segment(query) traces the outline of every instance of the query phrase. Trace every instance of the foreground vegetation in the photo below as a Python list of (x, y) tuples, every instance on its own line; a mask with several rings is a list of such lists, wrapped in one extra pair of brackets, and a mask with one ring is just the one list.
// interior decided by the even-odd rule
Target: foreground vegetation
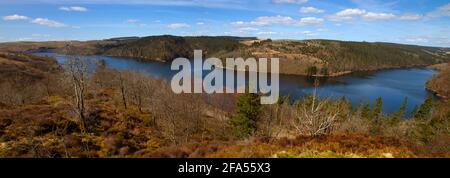
[[(259, 95), (254, 94), (232, 95), (174, 95), (165, 80), (152, 78), (139, 73), (106, 69), (103, 61), (88, 61), (78, 57), (72, 57), (64, 68), (58, 66), (54, 59), (37, 57), (24, 54), (2, 53), (0, 59), (1, 65), (1, 78), (12, 80), (1, 80), (0, 113), (0, 157), (450, 157), (450, 107), (444, 102), (437, 103), (430, 98), (415, 110), (412, 118), (406, 118), (406, 100), (396, 113), (388, 115), (382, 113), (382, 99), (377, 100), (374, 104), (361, 102), (356, 108), (346, 98), (319, 100), (312, 96), (300, 99), (294, 102), (288, 97), (281, 99), (278, 104), (259, 106)], [(97, 67), (95, 71), (88, 66), (94, 62)]]

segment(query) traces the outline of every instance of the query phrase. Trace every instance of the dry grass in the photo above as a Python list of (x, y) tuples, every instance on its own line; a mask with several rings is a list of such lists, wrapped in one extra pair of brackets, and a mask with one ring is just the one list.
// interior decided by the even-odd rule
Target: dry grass
[(159, 149), (154, 152), (148, 152), (138, 156), (151, 157), (202, 157), (225, 158), (317, 158), (336, 158), (347, 157), (351, 158), (366, 157), (377, 157), (381, 158), (398, 157), (407, 158), (414, 157), (418, 157), (411, 148), (408, 148), (408, 143), (401, 141), (398, 139), (386, 137), (376, 137), (365, 134), (352, 133), (354, 134), (339, 134), (317, 137), (312, 137), (300, 136), (294, 139), (288, 139), (286, 138), (270, 141), (255, 138), (243, 141), (213, 142), (195, 143), (179, 147), (168, 147)]
[(439, 74), (438, 74), (431, 79), (427, 84), (427, 88), (435, 93), (440, 97), (444, 98), (445, 99), (449, 99), (450, 97), (450, 63), (446, 63), (448, 64), (442, 64), (435, 67), (439, 70)]

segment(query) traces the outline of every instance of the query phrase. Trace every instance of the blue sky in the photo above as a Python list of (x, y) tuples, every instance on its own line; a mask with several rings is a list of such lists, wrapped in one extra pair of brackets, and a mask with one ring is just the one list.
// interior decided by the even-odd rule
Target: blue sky
[(450, 0), (444, 0), (286, 0), (149, 0), (131, 0), (127, 1), (115, 0), (1, 0), (0, 5), (0, 42), (15, 41), (79, 40), (88, 40), (127, 36), (144, 36), (168, 34), (186, 36), (211, 35), (256, 36), (261, 38), (284, 39), (329, 39), (359, 41), (376, 41), (450, 47)]

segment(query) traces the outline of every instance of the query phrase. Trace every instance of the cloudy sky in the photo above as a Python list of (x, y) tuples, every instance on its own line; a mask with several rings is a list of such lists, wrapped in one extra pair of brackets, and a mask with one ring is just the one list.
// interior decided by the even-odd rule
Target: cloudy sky
[(256, 36), (261, 38), (284, 39), (330, 39), (360, 41), (376, 41), (450, 47), (450, 0), (295, 0), (146, 0), (34, 0), (0, 0), (0, 41), (36, 41), (59, 40), (84, 40), (101, 39), (124, 36), (143, 36), (169, 34), (187, 36), (196, 35), (211, 35)]

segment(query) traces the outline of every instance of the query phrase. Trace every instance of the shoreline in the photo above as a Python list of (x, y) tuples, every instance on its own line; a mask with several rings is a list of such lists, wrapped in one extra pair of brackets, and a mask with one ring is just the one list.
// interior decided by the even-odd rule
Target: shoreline
[[(340, 77), (350, 75), (354, 73), (361, 72), (377, 72), (383, 70), (404, 69), (422, 68), (426, 68), (438, 70), (441, 70), (442, 66), (448, 63), (446, 62), (442, 63), (440, 63), (428, 65), (421, 65), (401, 66), (383, 67), (375, 69), (356, 70), (352, 71), (347, 71), (337, 72), (326, 75), (320, 74), (313, 75), (310, 77)], [(167, 60), (156, 59), (152, 59), (136, 57), (118, 56), (102, 54), (90, 54), (93, 55), (101, 55), (109, 57), (114, 57), (127, 59), (134, 60), (142, 62), (157, 62), (167, 63), (171, 62)], [(227, 70), (237, 71), (244, 72), (259, 72), (257, 71), (253, 71), (234, 69), (223, 67), (223, 65), (217, 65), (216, 67)], [(284, 75), (305, 76), (305, 77), (310, 76), (305, 73), (287, 73), (279, 72), (280, 75)], [(68, 55), (63, 53), (49, 51), (52, 53), (63, 55)], [(266, 72), (270, 74), (272, 72)]]
[(448, 101), (449, 97), (438, 90), (440, 89), (435, 89), (432, 85), (431, 87), (431, 82), (432, 82), (440, 75), (445, 71), (448, 66), (450, 66), (450, 62), (446, 62), (448, 63), (442, 63), (434, 65), (428, 66), (428, 68), (433, 69), (438, 71), (439, 72), (435, 75), (429, 80), (427, 82), (425, 85), (426, 90), (432, 93), (440, 99), (447, 101)]
[[(423, 68), (435, 69), (437, 70), (439, 69), (433, 68), (431, 67), (434, 66), (446, 64), (447, 63), (438, 63), (440, 64), (424, 65), (416, 65), (400, 67), (386, 67), (375, 69), (360, 70), (352, 71), (348, 71), (338, 72), (327, 75), (319, 74), (310, 76), (313, 77), (340, 77), (353, 74), (353, 73), (362, 72), (378, 72), (384, 70), (406, 69)], [(227, 70), (238, 71), (243, 72), (247, 72), (247, 70), (245, 70), (233, 69), (221, 66), (216, 66), (219, 68)], [(279, 74), (283, 75), (306, 76), (309, 76), (306, 74), (298, 74), (284, 73), (280, 72)], [(249, 71), (252, 72), (259, 72), (257, 71)], [(270, 74), (272, 72), (266, 72)]]

